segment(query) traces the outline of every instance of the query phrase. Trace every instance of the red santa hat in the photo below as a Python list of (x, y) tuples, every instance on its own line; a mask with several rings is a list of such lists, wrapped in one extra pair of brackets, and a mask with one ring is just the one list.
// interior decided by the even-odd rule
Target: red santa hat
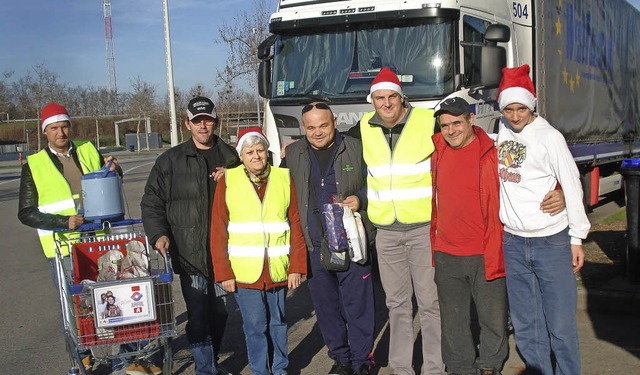
[(513, 103), (519, 103), (524, 105), (533, 111), (536, 105), (536, 95), (533, 83), (529, 75), (530, 69), (529, 65), (526, 64), (521, 66), (513, 68), (503, 68), (502, 70), (503, 76), (499, 86), (498, 98), (499, 104), (499, 108), (501, 111), (507, 106)]
[(42, 109), (42, 119), (41, 128), (43, 133), (47, 125), (57, 122), (63, 121), (67, 121), (71, 124), (70, 118), (65, 107), (53, 102), (51, 102)]
[(260, 138), (265, 144), (268, 149), (269, 143), (262, 131), (261, 127), (251, 127), (244, 129), (240, 130), (238, 134), (238, 138), (236, 146), (236, 150), (240, 156), (242, 148), (244, 142), (250, 137), (254, 136)]
[(373, 81), (370, 87), (370, 93), (367, 97), (367, 102), (372, 103), (371, 95), (376, 91), (385, 89), (388, 90), (392, 90), (398, 92), (402, 97), (403, 95), (402, 86), (399, 80), (397, 75), (388, 68), (384, 66), (378, 74)]

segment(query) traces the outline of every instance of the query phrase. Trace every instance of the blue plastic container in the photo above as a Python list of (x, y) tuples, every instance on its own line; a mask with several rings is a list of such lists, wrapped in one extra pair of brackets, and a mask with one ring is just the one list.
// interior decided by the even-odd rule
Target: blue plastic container
[(124, 207), (122, 195), (122, 186), (120, 176), (114, 171), (109, 171), (111, 162), (103, 167), (101, 170), (83, 175), (81, 181), (84, 214), (85, 220), (92, 221), (118, 220), (124, 218)]

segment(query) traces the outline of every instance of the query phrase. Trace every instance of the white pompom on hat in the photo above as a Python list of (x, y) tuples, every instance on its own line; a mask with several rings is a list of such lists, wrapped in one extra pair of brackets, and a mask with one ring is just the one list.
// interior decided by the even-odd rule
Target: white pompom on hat
[(42, 120), (41, 124), (41, 128), (43, 132), (48, 125), (53, 123), (63, 121), (67, 121), (71, 124), (70, 116), (68, 114), (67, 110), (62, 106), (53, 102), (51, 102), (44, 107), (43, 107), (41, 116)]
[(239, 155), (241, 154), (243, 144), (249, 137), (254, 136), (262, 139), (267, 147), (269, 147), (269, 143), (262, 131), (261, 127), (251, 127), (244, 129), (240, 130), (238, 134), (238, 138), (236, 146), (236, 149)]
[(396, 91), (402, 96), (404, 95), (402, 90), (402, 86), (399, 80), (397, 75), (388, 68), (384, 66), (378, 74), (374, 79), (370, 87), (370, 92), (367, 97), (367, 101), (372, 104), (372, 100), (371, 96), (375, 91), (384, 89)]
[(513, 68), (503, 68), (502, 70), (503, 76), (499, 86), (498, 100), (500, 112), (509, 105), (515, 103), (519, 103), (524, 105), (532, 111), (535, 109), (536, 103), (536, 95), (533, 83), (529, 75), (530, 69), (529, 65), (527, 64)]

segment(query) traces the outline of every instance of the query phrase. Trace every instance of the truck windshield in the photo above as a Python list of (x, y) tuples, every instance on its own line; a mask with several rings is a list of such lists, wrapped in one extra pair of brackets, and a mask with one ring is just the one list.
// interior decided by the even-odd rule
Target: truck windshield
[(369, 91), (370, 84), (382, 67), (388, 67), (399, 76), (405, 95), (412, 99), (422, 99), (445, 96), (454, 90), (454, 70), (453, 21), (438, 22), (419, 20), (406, 21), (402, 26), (395, 25), (387, 27), (383, 25), (354, 27), (320, 32), (294, 35), (280, 35), (276, 41), (273, 71), (273, 86), (272, 99), (290, 99), (307, 97), (330, 98), (334, 101), (363, 101)]

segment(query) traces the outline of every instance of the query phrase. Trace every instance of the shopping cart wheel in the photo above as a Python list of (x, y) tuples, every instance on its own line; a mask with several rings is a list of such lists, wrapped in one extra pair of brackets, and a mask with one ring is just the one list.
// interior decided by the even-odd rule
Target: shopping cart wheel
[(172, 337), (161, 339), (162, 343), (163, 353), (162, 352), (163, 360), (163, 374), (172, 374), (173, 355), (172, 348)]

